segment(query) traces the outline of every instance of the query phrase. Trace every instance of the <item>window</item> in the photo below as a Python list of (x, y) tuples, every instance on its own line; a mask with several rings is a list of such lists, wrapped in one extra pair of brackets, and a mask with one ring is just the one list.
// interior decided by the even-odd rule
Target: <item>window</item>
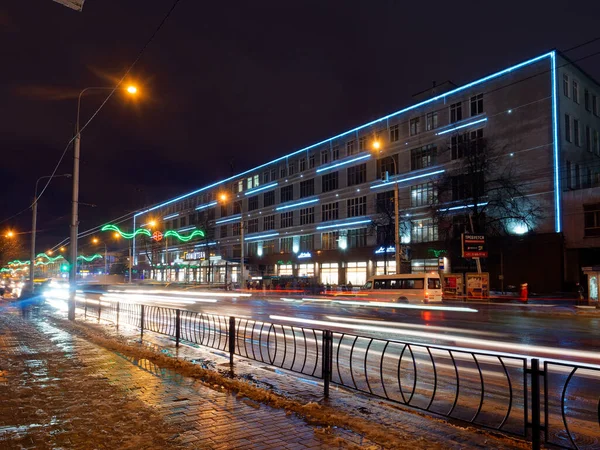
[(254, 188), (258, 187), (260, 184), (260, 177), (258, 174), (253, 176), (253, 182)]
[(293, 227), (293, 211), (290, 211), (288, 212), (281, 213), (281, 223), (280, 227), (283, 228)]
[(396, 175), (396, 171), (398, 160), (398, 155), (391, 155), (377, 160), (377, 176), (382, 180), (386, 172), (390, 175)]
[(259, 230), (258, 223), (258, 219), (256, 218), (254, 219), (249, 219), (247, 222), (247, 229), (248, 233), (257, 233)]
[(599, 110), (598, 99), (596, 95), (593, 95), (592, 98), (592, 111), (594, 115), (599, 116), (600, 114)]
[(301, 158), (299, 161), (299, 168), (300, 172), (302, 172), (306, 170), (306, 158)]
[(242, 180), (238, 181), (238, 192), (242, 192), (243, 190), (243, 185), (244, 185)]
[(359, 229), (354, 229), (348, 230), (347, 235), (347, 242), (348, 248), (359, 248), (367, 246), (367, 228), (361, 228)]
[(339, 216), (338, 211), (339, 211), (338, 206), (338, 202), (334, 203), (323, 204), (322, 207), (322, 214), (321, 221), (325, 222), (328, 221), (337, 220)]
[(321, 249), (325, 250), (333, 250), (337, 248), (337, 245), (339, 237), (339, 233), (338, 231), (334, 231), (332, 232), (322, 233), (321, 237), (322, 241)]
[(414, 207), (425, 206), (433, 204), (435, 197), (435, 188), (433, 182), (416, 185), (411, 187), (411, 206)]
[(580, 189), (581, 186), (580, 181), (580, 168), (579, 164), (575, 164), (575, 181), (574, 185), (575, 189)]
[(252, 189), (253, 185), (253, 177), (248, 177), (247, 180), (247, 189)]
[(585, 108), (587, 111), (591, 111), (590, 99), (590, 95), (588, 90), (586, 88), (584, 91), (584, 102)]
[(430, 131), (438, 127), (438, 113), (436, 112), (432, 112), (427, 114), (426, 119), (426, 127), (427, 131)]
[(361, 197), (353, 198), (347, 200), (347, 217), (353, 217), (362, 216), (366, 215), (366, 195)]
[(421, 169), (432, 166), (436, 163), (436, 158), (437, 148), (434, 144), (430, 144), (425, 146), (411, 150), (411, 170), (416, 170)]
[(300, 236), (300, 252), (312, 251), (314, 247), (314, 235), (310, 234), (311, 235), (304, 235)]
[(578, 146), (581, 146), (579, 120), (577, 119), (573, 119), (573, 132), (574, 144)]
[(470, 99), (470, 112), (471, 116), (473, 116), (484, 113), (483, 112), (483, 94), (477, 94), (479, 95), (472, 96)]
[(453, 123), (462, 120), (462, 106), (461, 102), (458, 102), (451, 105), (450, 106), (450, 123)]
[(265, 184), (269, 182), (270, 180), (270, 173), (267, 171), (263, 173), (263, 184)]
[(283, 264), (278, 266), (278, 275), (281, 276), (292, 276), (293, 274), (293, 265), (291, 264)]
[(416, 118), (410, 119), (409, 126), (409, 132), (410, 136), (414, 136), (420, 133), (420, 118)]
[(314, 207), (309, 207), (311, 208), (306, 208), (300, 209), (300, 225), (313, 224), (314, 222)]
[(289, 161), (288, 170), (288, 176), (291, 176), (295, 174), (296, 172), (296, 165), (294, 161), (290, 162)]
[(411, 222), (411, 242), (415, 243), (428, 242), (434, 241), (438, 240), (438, 230), (432, 219), (424, 219), (420, 220), (415, 220)]
[(264, 207), (266, 207), (271, 206), (275, 204), (275, 191), (272, 191), (264, 193), (263, 198), (263, 203)]
[(338, 263), (322, 263), (321, 266), (320, 275), (320, 279), (321, 283), (328, 285), (335, 285), (338, 283), (339, 275)]
[(264, 231), (271, 230), (275, 229), (275, 215), (269, 215), (271, 216), (267, 216), (263, 217), (263, 229)]
[(339, 145), (336, 145), (332, 147), (332, 161), (338, 160), (340, 157), (340, 150)]
[(569, 76), (566, 74), (564, 74), (563, 77), (563, 89), (564, 95), (565, 97), (569, 97), (569, 91), (570, 93), (569, 86)]
[(235, 201), (237, 202), (233, 202), (233, 214), (240, 214), (241, 212), (241, 202), (239, 201)]
[(220, 209), (220, 217), (224, 217), (228, 215), (228, 204), (221, 204)]
[(590, 167), (586, 168), (586, 176), (583, 185), (584, 188), (590, 188), (592, 185), (592, 172), (590, 168), (588, 168)]
[(359, 151), (366, 151), (367, 149), (367, 138), (364, 136), (359, 138)]
[(399, 139), (399, 125), (396, 124), (396, 125), (391, 126), (389, 130), (389, 141), (392, 142), (397, 142)]
[(329, 152), (328, 150), (324, 150), (322, 151), (321, 152), (321, 164), (325, 164), (329, 162)]
[(293, 185), (289, 185), (289, 186), (282, 187), (280, 190), (280, 202), (282, 203), (293, 200)]
[(259, 202), (258, 201), (258, 195), (254, 196), (253, 196), (248, 199), (248, 211), (253, 211), (257, 209), (258, 209)]
[(590, 152), (592, 152), (593, 151), (592, 146), (592, 131), (590, 127), (588, 126), (586, 126), (585, 140), (586, 146), (586, 150)]
[(301, 182), (300, 185), (300, 198), (302, 198), (314, 195), (314, 179), (309, 179), (311, 180), (306, 180)]
[(452, 201), (465, 200), (475, 198), (479, 198), (483, 196), (485, 191), (484, 176), (483, 172), (477, 172), (479, 173), (465, 174), (458, 175), (451, 178), (452, 190)]
[(478, 129), (465, 134), (451, 137), (451, 156), (453, 160), (462, 158), (463, 156), (476, 155), (482, 151), (484, 146), (483, 137), (483, 129)]
[(280, 178), (285, 178), (287, 173), (287, 166), (283, 165), (284, 166), (280, 166)]
[(584, 211), (584, 236), (589, 237), (593, 237), (600, 236), (600, 204), (590, 204), (586, 205), (583, 205)]
[(347, 168), (347, 185), (350, 186), (365, 183), (366, 181), (366, 164), (365, 163), (355, 166)]
[(594, 130), (593, 133), (593, 151), (596, 155), (600, 156), (600, 141), (599, 132), (596, 130)]
[(273, 181), (277, 180), (277, 168), (271, 168), (270, 173), (270, 177), (271, 181)]
[(293, 238), (291, 237), (280, 238), (280, 251), (284, 253), (291, 253), (293, 248)]
[(575, 103), (579, 103), (578, 90), (578, 82), (574, 80), (572, 82), (572, 93), (573, 99)]
[(315, 154), (311, 154), (309, 157), (309, 169), (311, 169), (315, 167)]
[(239, 236), (241, 228), (240, 227), (240, 223), (234, 223), (232, 226), (232, 235), (235, 236)]
[(186, 224), (187, 220), (187, 217), (185, 216), (183, 217), (181, 217), (179, 222), (179, 226), (181, 227), (185, 227), (187, 223)]
[(572, 181), (572, 171), (571, 162), (567, 160), (566, 163), (565, 176), (566, 174), (566, 181), (567, 189), (572, 189), (573, 186)]
[(386, 191), (388, 192), (378, 193), (376, 201), (377, 213), (389, 213), (390, 211), (394, 212), (394, 191)]
[(322, 176), (322, 191), (323, 193), (332, 191), (333, 190), (338, 189), (338, 173), (337, 171), (335, 172), (329, 173)]
[(307, 264), (299, 264), (298, 267), (298, 276), (301, 277), (314, 277), (315, 275), (315, 264), (313, 263), (309, 263)]
[(220, 238), (224, 238), (227, 237), (228, 231), (228, 227), (225, 225), (220, 227)]
[(356, 143), (355, 140), (351, 140), (346, 143), (346, 149), (347, 155), (352, 155), (356, 153), (357, 153)]
[(567, 142), (572, 142), (571, 130), (571, 126), (570, 117), (568, 114), (565, 114), (565, 125), (564, 123), (565, 129), (565, 138)]

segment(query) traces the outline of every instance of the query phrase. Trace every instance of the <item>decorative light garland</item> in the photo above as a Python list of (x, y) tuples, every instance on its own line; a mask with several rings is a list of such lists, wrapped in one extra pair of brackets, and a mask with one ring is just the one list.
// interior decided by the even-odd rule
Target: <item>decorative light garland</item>
[(150, 230), (141, 228), (136, 229), (133, 233), (129, 233), (121, 231), (116, 225), (109, 224), (102, 227), (101, 231), (114, 231), (118, 233), (122, 237), (126, 239), (132, 239), (139, 235), (144, 235), (151, 238), (151, 234)]
[(88, 257), (84, 255), (81, 255), (77, 257), (77, 259), (86, 261), (87, 262), (91, 262), (95, 260), (96, 259), (101, 258), (103, 257), (99, 254), (95, 254), (93, 255)]
[(183, 242), (187, 242), (191, 240), (193, 238), (197, 236), (205, 237), (205, 233), (203, 231), (199, 230), (194, 230), (193, 232), (186, 236), (182, 235), (176, 231), (174, 230), (169, 230), (164, 233), (163, 237), (175, 237), (181, 241)]

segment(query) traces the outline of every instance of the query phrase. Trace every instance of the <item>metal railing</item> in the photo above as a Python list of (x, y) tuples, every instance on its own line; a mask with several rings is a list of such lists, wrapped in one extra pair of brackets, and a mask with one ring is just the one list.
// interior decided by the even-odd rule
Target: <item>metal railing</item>
[(328, 397), (331, 383), (430, 413), (531, 440), (533, 448), (540, 448), (541, 442), (571, 449), (600, 448), (600, 367), (582, 364), (545, 361), (541, 370), (539, 359), (457, 348), (396, 341), (325, 330), (279, 324), (147, 305), (84, 301), (78, 303), (85, 316), (140, 328), (142, 338), (145, 330), (173, 337), (178, 347), (181, 340), (228, 352), (232, 365), (236, 356), (253, 360), (293, 372), (323, 380), (324, 396)]

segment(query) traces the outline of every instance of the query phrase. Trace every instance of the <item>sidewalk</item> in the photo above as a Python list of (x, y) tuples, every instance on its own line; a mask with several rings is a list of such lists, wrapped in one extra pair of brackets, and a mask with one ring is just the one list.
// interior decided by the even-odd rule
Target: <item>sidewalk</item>
[[(23, 320), (16, 312), (2, 311), (0, 317), (0, 393), (7, 401), (0, 403), (0, 448), (215, 448), (301, 449), (306, 448), (396, 448), (400, 449), (471, 448), (529, 448), (528, 444), (477, 429), (432, 418), (384, 401), (332, 386), (330, 401), (322, 401), (322, 387), (317, 382), (256, 363), (235, 358), (235, 381), (225, 377), (229, 369), (228, 355), (218, 351), (181, 345), (177, 350), (170, 338), (145, 332), (143, 345), (139, 345), (139, 330), (120, 328), (118, 337), (113, 326), (83, 320), (78, 316), (76, 324), (69, 323), (55, 313), (51, 315), (44, 311)], [(222, 388), (232, 382), (243, 383), (263, 393), (264, 398), (285, 408), (272, 408), (248, 394), (233, 394)], [(214, 376), (207, 382), (182, 375), (194, 373), (187, 366), (208, 368)], [(301, 406), (297, 416), (290, 404), (292, 400)], [(329, 427), (345, 417), (344, 427)], [(222, 385), (215, 384), (214, 377), (222, 377)], [(100, 343), (117, 351), (111, 351), (91, 342)]]
[(112, 352), (61, 329), (41, 312), (31, 312), (30, 317), (22, 318), (17, 310), (1, 308), (0, 313), (0, 443), (1, 449), (88, 449), (99, 448), (122, 449), (157, 449), (190, 448), (214, 449), (239, 448), (286, 449), (339, 448), (358, 448), (362, 440), (351, 433), (340, 434), (309, 425), (296, 416), (237, 396), (219, 389), (211, 389), (202, 383), (151, 363)]

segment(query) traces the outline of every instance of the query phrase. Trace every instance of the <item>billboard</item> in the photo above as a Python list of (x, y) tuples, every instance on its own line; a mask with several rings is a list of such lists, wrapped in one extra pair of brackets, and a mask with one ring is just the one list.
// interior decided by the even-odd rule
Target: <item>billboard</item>
[(462, 256), (465, 258), (487, 258), (488, 254), (485, 243), (485, 236), (476, 234), (469, 234), (463, 233), (461, 237), (462, 243)]

